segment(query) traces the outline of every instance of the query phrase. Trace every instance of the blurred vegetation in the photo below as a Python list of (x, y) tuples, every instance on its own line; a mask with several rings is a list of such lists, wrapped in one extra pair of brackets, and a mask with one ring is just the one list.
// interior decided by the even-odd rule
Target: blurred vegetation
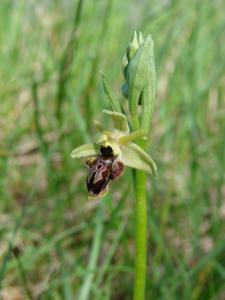
[(134, 253), (134, 198), (129, 170), (118, 182), (111, 185), (110, 192), (103, 201), (88, 201), (85, 185), (86, 169), (81, 162), (70, 158), (71, 149), (94, 138), (93, 120), (98, 119), (108, 126), (100, 111), (107, 106), (99, 71), (104, 71), (122, 101), (120, 89), (122, 83), (121, 60), (128, 41), (135, 29), (142, 30), (145, 35), (152, 33), (155, 44), (157, 75), (157, 101), (151, 133), (149, 151), (158, 164), (159, 174), (157, 180), (149, 178), (148, 192), (149, 198), (149, 238), (148, 247), (151, 251), (148, 260), (147, 299), (225, 300), (225, 200), (225, 184), (224, 180), (225, 158), (225, 20), (224, 16), (225, 4), (223, 0), (145, 1), (88, 1), (0, 0), (0, 7), (0, 177), (0, 277), (1, 299), (15, 300), (26, 299), (77, 299), (81, 300), (88, 299), (131, 299), (133, 279)]

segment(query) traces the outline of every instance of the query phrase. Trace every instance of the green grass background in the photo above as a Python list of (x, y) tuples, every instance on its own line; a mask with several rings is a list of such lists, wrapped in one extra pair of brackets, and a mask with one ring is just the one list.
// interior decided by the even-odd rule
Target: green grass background
[(100, 71), (104, 71), (119, 98), (125, 103), (120, 91), (122, 83), (121, 60), (128, 42), (134, 30), (141, 30), (145, 36), (151, 33), (154, 40), (157, 74), (157, 101), (149, 139), (149, 152), (157, 163), (159, 171), (158, 179), (148, 178), (148, 268), (146, 300), (225, 300), (225, 184), (224, 179), (225, 151), (225, 4), (223, 0), (143, 1), (93, 1), (0, 0), (0, 6), (0, 289), (0, 298), (4, 300), (39, 299), (88, 300), (131, 299), (134, 273), (134, 198), (130, 173), (128, 169), (122, 179), (111, 185), (110, 192), (103, 201), (89, 201), (85, 187), (86, 170), (81, 161), (71, 159), (70, 154), (72, 149), (95, 138), (96, 133), (93, 127), (93, 120), (98, 119), (106, 126), (111, 126), (101, 111), (108, 106), (102, 87)]

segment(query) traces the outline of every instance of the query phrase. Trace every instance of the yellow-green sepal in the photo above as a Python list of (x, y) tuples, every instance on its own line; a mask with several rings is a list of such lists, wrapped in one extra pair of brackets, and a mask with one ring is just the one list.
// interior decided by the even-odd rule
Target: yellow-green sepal
[(129, 167), (144, 171), (148, 173), (156, 176), (157, 174), (157, 169), (156, 165), (151, 157), (141, 148), (137, 145), (133, 143), (129, 143), (129, 144), (123, 146), (121, 150), (122, 150), (122, 155), (120, 159), (124, 164), (125, 165)]
[(103, 113), (105, 113), (109, 115), (111, 117), (113, 124), (114, 129), (122, 132), (127, 133), (129, 132), (129, 128), (127, 119), (125, 115), (121, 113), (117, 112), (115, 112), (108, 110), (103, 110)]
[(83, 158), (91, 156), (94, 156), (99, 154), (98, 147), (96, 144), (90, 143), (91, 144), (86, 144), (78, 147), (73, 150), (71, 154), (71, 157), (74, 158)]

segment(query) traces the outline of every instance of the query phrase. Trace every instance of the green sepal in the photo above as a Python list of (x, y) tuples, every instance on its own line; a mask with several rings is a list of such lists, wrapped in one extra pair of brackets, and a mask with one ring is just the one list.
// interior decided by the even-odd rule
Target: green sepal
[(113, 123), (114, 130), (115, 129), (122, 132), (127, 133), (129, 132), (129, 128), (127, 119), (125, 115), (121, 113), (117, 112), (115, 112), (107, 110), (103, 110), (103, 114), (104, 113), (108, 114), (111, 118)]
[(144, 42), (143, 36), (141, 32), (139, 32), (138, 39), (139, 46), (141, 46)]
[(76, 148), (72, 151), (71, 156), (73, 158), (83, 158), (91, 156), (99, 155), (98, 148), (98, 146), (97, 145), (92, 143), (93, 144), (86, 144)]
[(157, 175), (157, 169), (156, 165), (150, 156), (141, 148), (137, 145), (133, 143), (131, 143), (122, 147), (122, 156), (120, 160), (127, 166), (133, 168), (141, 170), (146, 172), (150, 174)]

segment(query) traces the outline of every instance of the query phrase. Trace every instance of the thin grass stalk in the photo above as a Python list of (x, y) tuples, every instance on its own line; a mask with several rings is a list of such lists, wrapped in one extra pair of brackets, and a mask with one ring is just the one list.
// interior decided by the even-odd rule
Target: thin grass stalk
[(38, 177), (34, 185), (27, 197), (21, 209), (20, 215), (19, 216), (15, 222), (14, 226), (10, 234), (11, 238), (8, 243), (8, 246), (4, 256), (1, 261), (0, 270), (0, 293), (3, 287), (3, 282), (5, 274), (7, 269), (7, 265), (11, 257), (15, 243), (16, 238), (23, 221), (27, 213), (27, 209), (30, 202), (34, 196), (35, 193), (37, 189), (38, 184), (40, 179)]
[(34, 121), (36, 134), (39, 142), (40, 147), (44, 157), (47, 155), (48, 148), (47, 144), (44, 139), (43, 129), (42, 128), (40, 120), (41, 115), (39, 103), (38, 90), (38, 83), (34, 80), (31, 87), (33, 103), (34, 117)]
[(22, 283), (24, 292), (25, 292), (27, 299), (32, 300), (33, 300), (33, 298), (31, 290), (29, 286), (28, 277), (27, 275), (21, 259), (15, 252), (14, 255), (14, 256), (17, 262), (19, 271), (21, 278)]
[(80, 24), (82, 10), (83, 4), (83, 0), (79, 0), (77, 4), (76, 10), (73, 27), (72, 30), (70, 37), (65, 49), (61, 62), (59, 72), (58, 83), (58, 87), (56, 99), (56, 117), (59, 123), (60, 126), (62, 122), (62, 105), (64, 100), (66, 96), (66, 85), (70, 76), (71, 70), (73, 64), (74, 56), (74, 52), (78, 45), (78, 36)]
[(96, 76), (100, 61), (102, 52), (102, 46), (104, 42), (108, 29), (109, 19), (112, 8), (113, 2), (112, 0), (108, 0), (106, 4), (106, 6), (104, 14), (102, 21), (102, 25), (100, 33), (96, 43), (97, 47), (95, 52), (94, 55), (92, 64), (89, 76), (86, 84), (83, 90), (81, 97), (83, 99), (85, 99), (85, 113), (86, 127), (91, 131), (93, 121), (94, 113), (94, 107), (95, 105), (95, 108), (97, 104), (96, 101), (94, 105), (93, 107), (92, 99), (91, 99), (94, 89), (96, 82)]
[(96, 217), (96, 223), (94, 237), (90, 256), (88, 264), (88, 270), (84, 279), (79, 295), (78, 299), (81, 300), (88, 300), (90, 297), (91, 290), (94, 277), (94, 271), (96, 268), (97, 263), (99, 255), (102, 238), (103, 228), (103, 216), (104, 204), (104, 200), (102, 200), (99, 204), (98, 211)]

